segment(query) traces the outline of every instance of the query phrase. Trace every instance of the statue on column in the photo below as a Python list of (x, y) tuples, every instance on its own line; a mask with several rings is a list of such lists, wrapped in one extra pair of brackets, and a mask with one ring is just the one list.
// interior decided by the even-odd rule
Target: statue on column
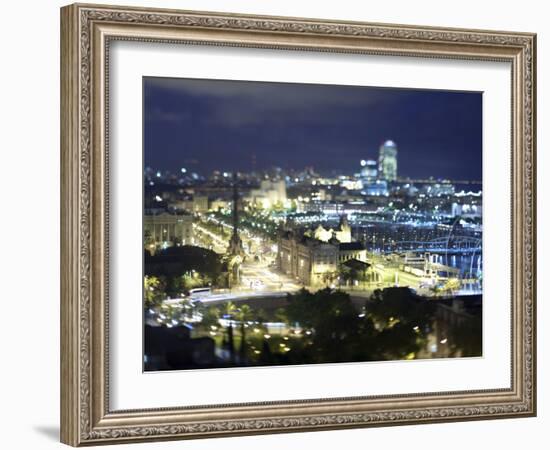
[(244, 260), (245, 254), (242, 242), (238, 232), (239, 217), (238, 213), (239, 197), (236, 172), (233, 176), (233, 201), (232, 220), (233, 230), (228, 249), (229, 286), (232, 287), (240, 284), (241, 278), (241, 265)]

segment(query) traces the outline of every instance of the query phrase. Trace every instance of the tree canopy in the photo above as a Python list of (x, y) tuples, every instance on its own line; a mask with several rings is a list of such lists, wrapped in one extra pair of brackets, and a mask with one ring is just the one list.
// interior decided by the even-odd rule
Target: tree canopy
[(165, 277), (166, 281), (166, 293), (170, 295), (179, 293), (183, 290), (198, 286), (213, 284), (218, 282), (222, 273), (222, 263), (221, 258), (218, 254), (211, 250), (200, 247), (186, 245), (167, 248), (152, 255), (146, 252), (144, 257), (145, 261), (145, 276)]
[(424, 300), (417, 298), (407, 289), (388, 289), (377, 292), (365, 307), (365, 313), (359, 313), (346, 292), (325, 289), (313, 293), (303, 290), (293, 295), (289, 295), (287, 312), (288, 322), (312, 331), (311, 345), (302, 357), (310, 358), (313, 362), (333, 362), (401, 359), (412, 353), (418, 352), (424, 345), (425, 333), (433, 318), (433, 308)]

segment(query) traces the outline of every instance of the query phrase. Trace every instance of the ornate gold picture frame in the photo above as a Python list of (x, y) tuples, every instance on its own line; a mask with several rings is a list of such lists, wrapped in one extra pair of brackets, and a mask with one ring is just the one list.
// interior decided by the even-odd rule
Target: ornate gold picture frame
[[(535, 161), (536, 133), (535, 102), (536, 74), (536, 35), (528, 33), (440, 28), (291, 18), (76, 4), (61, 8), (61, 406), (61, 441), (73, 446), (159, 440), (322, 430), (361, 427), (534, 416), (536, 412), (536, 357), (535, 312), (536, 260)], [(501, 61), (511, 64), (511, 155), (512, 159), (511, 208), (511, 372), (509, 388), (371, 396), (267, 402), (169, 407), (158, 409), (112, 410), (109, 400), (109, 269), (108, 211), (109, 205), (109, 49), (114, 41), (128, 41), (257, 48), (273, 51), (283, 50), (364, 54), (477, 61)]]

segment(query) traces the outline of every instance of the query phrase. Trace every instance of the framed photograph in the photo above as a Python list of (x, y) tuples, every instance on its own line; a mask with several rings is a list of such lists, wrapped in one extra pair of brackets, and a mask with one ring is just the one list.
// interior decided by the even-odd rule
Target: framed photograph
[(535, 284), (535, 144), (536, 35), (529, 33), (459, 29), (74, 4), (61, 9), (61, 233), (61, 441), (69, 445), (83, 445), (532, 416), (536, 414)]

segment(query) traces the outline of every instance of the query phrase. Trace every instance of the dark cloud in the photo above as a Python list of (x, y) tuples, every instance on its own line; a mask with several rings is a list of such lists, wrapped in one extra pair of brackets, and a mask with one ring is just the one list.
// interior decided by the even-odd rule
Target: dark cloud
[(347, 172), (357, 170), (360, 158), (376, 158), (380, 142), (391, 138), (397, 142), (399, 149), (399, 175), (416, 177), (434, 176), (467, 179), (481, 179), (482, 119), (482, 95), (478, 93), (305, 84), (160, 78), (144, 78), (145, 163), (154, 167), (173, 170), (191, 160), (197, 160), (192, 169), (202, 172), (218, 169), (233, 170), (250, 170), (254, 161), (258, 169), (274, 165), (290, 168), (301, 168), (309, 164), (321, 171), (339, 170)]

